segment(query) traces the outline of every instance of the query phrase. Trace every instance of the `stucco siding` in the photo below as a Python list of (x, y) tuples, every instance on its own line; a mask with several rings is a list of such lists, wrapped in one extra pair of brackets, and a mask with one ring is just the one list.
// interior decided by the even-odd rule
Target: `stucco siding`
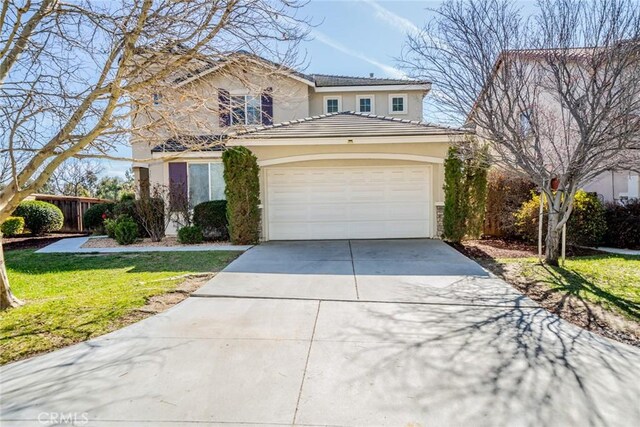
[[(361, 92), (314, 92), (313, 88), (309, 88), (309, 111), (311, 116), (324, 114), (324, 101), (325, 97), (332, 97), (341, 96), (341, 111), (358, 111), (356, 103), (357, 96), (366, 95), (374, 95), (374, 114), (378, 115), (391, 116), (418, 121), (423, 121), (423, 99), (425, 95), (425, 91), (391, 91), (377, 92), (367, 91), (367, 87), (363, 87)], [(389, 94), (407, 94), (408, 110), (407, 114), (398, 114), (389, 112)]]

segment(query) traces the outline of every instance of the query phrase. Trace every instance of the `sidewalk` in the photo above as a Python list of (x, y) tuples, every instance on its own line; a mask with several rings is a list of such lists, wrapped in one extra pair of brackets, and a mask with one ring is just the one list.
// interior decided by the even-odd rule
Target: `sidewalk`
[(146, 252), (168, 252), (211, 251), (245, 251), (251, 248), (251, 245), (204, 245), (182, 246), (152, 246), (142, 247), (138, 246), (132, 247), (125, 246), (105, 248), (84, 248), (80, 247), (91, 237), (79, 237), (77, 238), (69, 238), (60, 240), (36, 251), (35, 253), (123, 253)]
[(640, 256), (640, 250), (624, 249), (620, 248), (600, 247), (594, 247), (590, 249), (594, 249), (600, 251), (614, 254), (629, 255), (636, 256)]

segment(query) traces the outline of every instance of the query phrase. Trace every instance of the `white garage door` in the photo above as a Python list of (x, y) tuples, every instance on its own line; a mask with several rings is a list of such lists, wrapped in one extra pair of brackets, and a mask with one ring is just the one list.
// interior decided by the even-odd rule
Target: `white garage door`
[(267, 204), (268, 237), (271, 240), (390, 238), (431, 237), (431, 166), (416, 166), (289, 168), (268, 168), (266, 172), (267, 178)]

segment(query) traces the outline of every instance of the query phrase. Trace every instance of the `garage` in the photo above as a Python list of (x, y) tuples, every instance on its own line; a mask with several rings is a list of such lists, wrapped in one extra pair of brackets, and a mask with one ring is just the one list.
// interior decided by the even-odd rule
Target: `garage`
[(416, 164), (415, 166), (297, 167), (268, 167), (265, 172), (265, 200), (264, 213), (266, 214), (269, 240), (347, 239), (382, 238), (407, 238), (432, 237), (432, 172), (431, 165)]

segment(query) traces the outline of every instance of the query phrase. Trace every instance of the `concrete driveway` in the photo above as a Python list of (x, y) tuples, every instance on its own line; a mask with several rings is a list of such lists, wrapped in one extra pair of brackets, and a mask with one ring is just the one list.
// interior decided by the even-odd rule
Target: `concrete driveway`
[(78, 425), (288, 425), (495, 426), (636, 425), (640, 417), (640, 350), (593, 335), (553, 316), (443, 243), (430, 240), (279, 242), (263, 244), (245, 253), (189, 299), (166, 312), (101, 338), (2, 368), (1, 425), (44, 425), (52, 419), (75, 417)]

